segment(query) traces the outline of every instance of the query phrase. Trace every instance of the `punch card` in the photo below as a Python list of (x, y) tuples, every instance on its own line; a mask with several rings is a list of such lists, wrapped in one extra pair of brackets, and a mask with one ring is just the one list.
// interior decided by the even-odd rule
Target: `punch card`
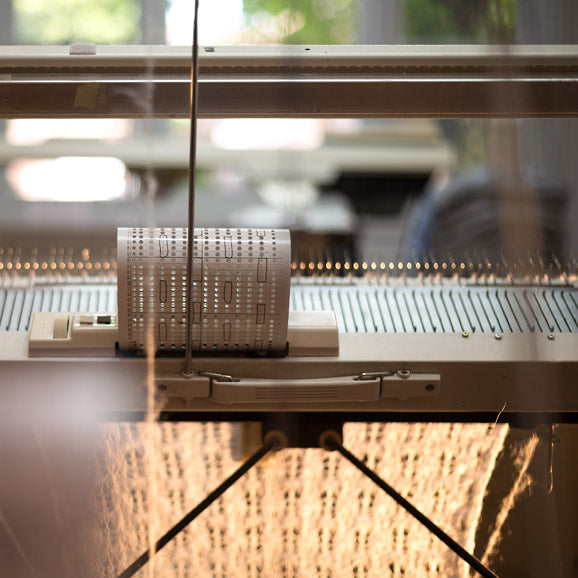
[(286, 349), (290, 284), (290, 233), (286, 230), (219, 228), (195, 228), (193, 243), (192, 292), (190, 299), (187, 293), (187, 228), (120, 228), (118, 232), (118, 286), (119, 346), (121, 350), (144, 352), (150, 344), (158, 351), (184, 353), (187, 327), (186, 307), (191, 307), (192, 338), (193, 352), (208, 353), (212, 352), (263, 353), (282, 351)]

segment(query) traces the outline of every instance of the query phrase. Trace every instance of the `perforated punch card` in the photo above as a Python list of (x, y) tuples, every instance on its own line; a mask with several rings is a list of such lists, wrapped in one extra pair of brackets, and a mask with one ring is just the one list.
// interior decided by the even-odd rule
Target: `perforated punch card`
[(184, 353), (186, 337), (186, 309), (189, 303), (192, 310), (193, 352), (279, 352), (286, 349), (290, 284), (290, 235), (288, 230), (217, 228), (195, 228), (193, 243), (192, 297), (187, 297), (187, 228), (120, 228), (118, 232), (118, 301), (120, 350), (143, 352), (150, 342), (159, 351)]

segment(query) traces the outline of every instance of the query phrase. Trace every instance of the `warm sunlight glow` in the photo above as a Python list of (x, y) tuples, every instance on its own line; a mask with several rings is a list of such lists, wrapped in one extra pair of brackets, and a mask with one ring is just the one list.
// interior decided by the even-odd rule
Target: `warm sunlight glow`
[(278, 149), (293, 150), (309, 150), (317, 148), (324, 142), (324, 127), (317, 119), (225, 119), (216, 123), (211, 133), (211, 139), (214, 146), (225, 149), (235, 149), (274, 150)]
[(101, 139), (107, 141), (121, 140), (130, 136), (133, 124), (131, 120), (125, 119), (14, 119), (8, 121), (6, 131), (6, 142), (15, 146), (42, 144), (49, 140), (64, 139)]
[(7, 168), (7, 178), (18, 197), (26, 201), (87, 202), (112, 200), (123, 197), (127, 189), (127, 179), (126, 168), (123, 162), (115, 158), (95, 157), (91, 158), (77, 157), (63, 157), (53, 160), (21, 160), (11, 163)]

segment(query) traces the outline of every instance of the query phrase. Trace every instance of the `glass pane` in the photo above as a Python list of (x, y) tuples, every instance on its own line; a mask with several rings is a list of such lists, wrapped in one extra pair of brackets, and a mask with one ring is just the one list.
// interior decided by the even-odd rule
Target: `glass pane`
[[(259, 44), (434, 44), (523, 43), (571, 43), (576, 41), (575, 22), (578, 17), (576, 4), (571, 0), (552, 3), (545, 0), (414, 0), (291, 0), (221, 0), (217, 2), (204, 1), (200, 2), (200, 42), (204, 45)], [(193, 2), (189, 0), (104, 0), (98, 3), (87, 0), (6, 0), (1, 8), (0, 43), (35, 44), (68, 44), (74, 42), (91, 42), (99, 44), (190, 44), (192, 35)]]

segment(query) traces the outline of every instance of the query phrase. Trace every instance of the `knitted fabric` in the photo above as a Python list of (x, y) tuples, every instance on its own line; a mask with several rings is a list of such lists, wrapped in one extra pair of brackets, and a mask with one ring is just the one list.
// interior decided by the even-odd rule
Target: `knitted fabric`
[[(147, 564), (137, 576), (162, 577), (332, 577), (468, 577), (468, 566), (339, 454), (318, 449), (286, 449), (265, 458)], [(98, 459), (99, 569), (101, 576), (113, 576), (119, 573), (238, 467), (230, 452), (236, 426), (228, 424), (167, 423), (110, 424), (101, 427), (102, 449)], [(508, 427), (480, 424), (373, 424), (350, 423), (344, 427), (344, 445), (469, 551), (474, 550), (474, 539), (486, 488)]]

